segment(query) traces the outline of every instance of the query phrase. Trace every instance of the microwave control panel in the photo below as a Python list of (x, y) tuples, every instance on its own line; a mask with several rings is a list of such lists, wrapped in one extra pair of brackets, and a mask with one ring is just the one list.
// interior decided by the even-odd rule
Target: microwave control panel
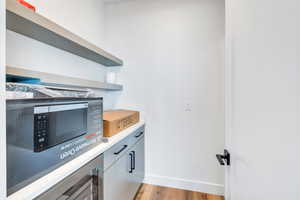
[(40, 113), (42, 114), (37, 114), (33, 117), (35, 118), (34, 121), (34, 151), (37, 152), (43, 151), (46, 146), (47, 146), (48, 140), (47, 136), (48, 130), (48, 113)]

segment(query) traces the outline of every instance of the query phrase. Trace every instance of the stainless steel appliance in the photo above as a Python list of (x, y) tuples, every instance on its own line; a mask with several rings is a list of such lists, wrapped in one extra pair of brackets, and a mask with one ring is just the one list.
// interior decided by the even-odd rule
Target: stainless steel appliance
[(21, 99), (7, 100), (7, 187), (8, 195), (25, 186), (54, 169), (98, 144), (101, 140), (103, 134), (102, 127), (102, 98), (71, 98), (55, 98)]
[(38, 197), (34, 200), (102, 200), (102, 190), (103, 178), (101, 173), (103, 165), (103, 155), (100, 156), (93, 160), (59, 183), (57, 184), (49, 190)]
[(143, 181), (145, 172), (144, 157), (144, 126), (143, 126), (116, 144), (99, 156), (53, 187), (35, 199), (36, 200), (127, 200), (134, 199), (135, 195)]

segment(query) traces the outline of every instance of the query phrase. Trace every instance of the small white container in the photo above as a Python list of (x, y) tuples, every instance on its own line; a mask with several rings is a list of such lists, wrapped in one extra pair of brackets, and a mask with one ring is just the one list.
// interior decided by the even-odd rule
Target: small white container
[(107, 72), (106, 75), (106, 82), (108, 83), (112, 83), (112, 84), (116, 83), (116, 73), (114, 72)]

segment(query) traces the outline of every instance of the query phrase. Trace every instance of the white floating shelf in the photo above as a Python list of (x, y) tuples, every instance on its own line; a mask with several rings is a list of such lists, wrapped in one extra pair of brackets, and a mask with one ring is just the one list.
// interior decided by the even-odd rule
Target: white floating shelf
[(117, 84), (112, 84), (103, 82), (88, 80), (76, 78), (65, 76), (48, 73), (43, 72), (35, 71), (19, 68), (8, 66), (6, 68), (6, 73), (12, 75), (26, 77), (37, 78), (41, 80), (41, 84), (43, 85), (52, 86), (63, 87), (84, 88), (98, 89), (114, 91), (122, 90), (124, 86)]
[(122, 66), (123, 62), (122, 60), (105, 51), (73, 33), (67, 30), (61, 26), (29, 9), (19, 3), (15, 0), (6, 0), (6, 25), (7, 29), (34, 39), (55, 47), (66, 51), (79, 56), (93, 61), (101, 64), (105, 66)]

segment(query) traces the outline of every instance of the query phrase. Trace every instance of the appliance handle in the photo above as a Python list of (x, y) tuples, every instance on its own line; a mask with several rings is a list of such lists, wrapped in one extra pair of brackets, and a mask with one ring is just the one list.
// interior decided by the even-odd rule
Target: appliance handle
[(117, 152), (114, 153), (114, 155), (117, 155), (124, 151), (128, 146), (129, 145), (124, 145), (122, 149), (121, 149)]
[(83, 103), (81, 104), (73, 104), (61, 105), (49, 106), (49, 112), (54, 112), (63, 111), (72, 110), (83, 109), (88, 108), (88, 103)]
[(89, 177), (85, 177), (82, 181), (86, 181), (85, 182), (80, 184), (80, 183), (75, 184), (75, 185), (67, 190), (58, 200), (65, 200), (71, 198), (69, 197), (73, 197), (76, 196), (82, 192), (87, 188), (88, 188), (89, 185), (93, 184), (93, 180), (91, 176), (87, 176)]
[(88, 103), (82, 103), (80, 104), (69, 104), (61, 105), (45, 106), (40, 106), (34, 107), (34, 114), (39, 114), (44, 113), (55, 112), (71, 110), (83, 109), (87, 109), (88, 107)]

